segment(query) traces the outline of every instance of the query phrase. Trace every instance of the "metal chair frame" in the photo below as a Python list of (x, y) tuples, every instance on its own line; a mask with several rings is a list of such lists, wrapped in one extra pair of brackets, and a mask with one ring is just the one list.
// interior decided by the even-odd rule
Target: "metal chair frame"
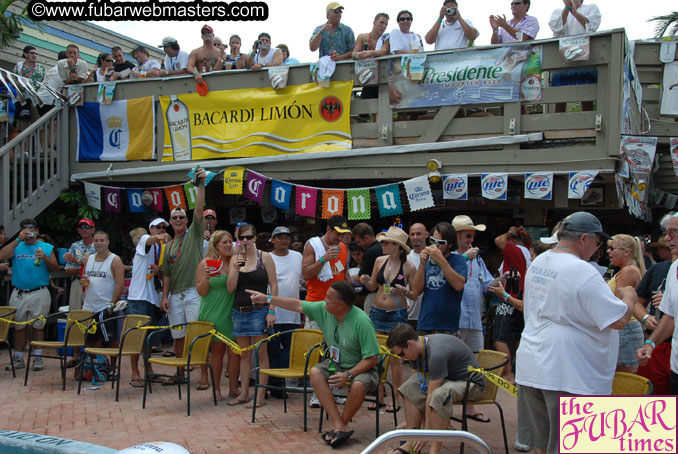
[(0, 308), (0, 343), (3, 343), (7, 346), (9, 354), (11, 371), (12, 369), (13, 378), (16, 378), (15, 365), (14, 367), (13, 354), (12, 347), (9, 341), (9, 331), (11, 327), (11, 324), (5, 321), (13, 321), (16, 311), (16, 307), (12, 306), (5, 306)]

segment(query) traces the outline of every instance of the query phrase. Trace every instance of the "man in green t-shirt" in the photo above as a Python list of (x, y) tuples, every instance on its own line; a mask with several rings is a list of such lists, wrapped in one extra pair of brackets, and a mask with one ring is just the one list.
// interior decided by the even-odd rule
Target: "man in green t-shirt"
[[(313, 367), (310, 372), (311, 383), (317, 396), (333, 423), (333, 429), (322, 435), (323, 440), (333, 448), (343, 444), (354, 432), (348, 429), (348, 423), (361, 407), (367, 392), (375, 391), (379, 381), (377, 369), (379, 346), (374, 328), (367, 314), (354, 306), (356, 295), (351, 284), (346, 281), (336, 281), (328, 288), (325, 301), (312, 302), (289, 298), (268, 296), (258, 292), (248, 290), (254, 304), (272, 304), (277, 307), (305, 314), (309, 319), (317, 322), (330, 351), (327, 359)], [(342, 413), (338, 409), (330, 387), (342, 388), (347, 383), (351, 383), (349, 394)], [(331, 360), (336, 366), (336, 373), (330, 377), (329, 369)]]
[[(174, 237), (166, 247), (162, 270), (163, 274), (162, 297), (161, 309), (168, 313), (168, 318), (171, 325), (176, 325), (193, 321), (197, 321), (200, 303), (200, 297), (197, 292), (196, 285), (196, 270), (203, 257), (203, 238), (204, 234), (203, 219), (203, 212), (205, 197), (205, 180), (206, 176), (203, 170), (199, 168), (195, 172), (200, 183), (197, 187), (195, 205), (193, 215), (193, 221), (189, 228), (186, 212), (181, 208), (176, 208), (171, 212), (170, 223), (174, 231)], [(180, 357), (183, 353), (185, 330), (170, 330), (175, 341), (174, 345), (176, 357)]]

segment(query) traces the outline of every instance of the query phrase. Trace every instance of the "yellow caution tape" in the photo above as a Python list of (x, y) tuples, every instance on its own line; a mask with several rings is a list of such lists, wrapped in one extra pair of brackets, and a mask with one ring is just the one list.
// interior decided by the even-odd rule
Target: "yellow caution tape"
[(510, 383), (503, 379), (499, 376), (481, 369), (475, 368), (471, 366), (468, 366), (468, 371), (478, 372), (482, 374), (489, 380), (495, 384), (500, 388), (512, 395), (512, 396), (517, 397), (518, 387)]
[(260, 344), (264, 342), (269, 341), (274, 338), (280, 335), (280, 332), (274, 334), (266, 338), (261, 340), (256, 343), (244, 348), (241, 347), (236, 343), (221, 333), (220, 333), (213, 328), (210, 332), (218, 339), (226, 344), (236, 354), (240, 355), (244, 352), (255, 349)]
[(402, 357), (393, 353), (386, 347), (382, 345), (379, 345), (379, 353), (383, 355), (387, 355), (397, 359), (402, 359)]
[(136, 326), (138, 329), (147, 330), (152, 330), (169, 329), (177, 331), (182, 331), (184, 328), (184, 326), (142, 326), (142, 322), (140, 321), (139, 321)]
[(31, 320), (20, 322), (12, 320), (8, 320), (0, 317), (0, 321), (1, 320), (9, 324), (20, 325), (26, 325), (34, 323), (37, 320), (39, 320), (46, 324), (46, 319), (43, 315), (38, 315), (37, 317)]
[(75, 323), (83, 334), (87, 331), (90, 335), (96, 333), (97, 327), (97, 322), (93, 319), (91, 325), (88, 330), (87, 325), (81, 323), (77, 320), (69, 318), (68, 317), (68, 322)]

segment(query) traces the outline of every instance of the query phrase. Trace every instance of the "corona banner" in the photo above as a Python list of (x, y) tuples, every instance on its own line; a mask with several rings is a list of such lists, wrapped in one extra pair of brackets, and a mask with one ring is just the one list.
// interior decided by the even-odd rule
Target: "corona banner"
[(276, 90), (270, 88), (244, 89), (210, 92), (204, 97), (196, 93), (169, 97), (160, 97), (165, 132), (163, 161), (179, 161), (285, 155), (301, 153), (346, 150), (351, 149), (352, 143), (350, 129), (350, 99), (353, 82), (333, 82), (329, 88), (323, 88), (313, 84), (298, 85)]

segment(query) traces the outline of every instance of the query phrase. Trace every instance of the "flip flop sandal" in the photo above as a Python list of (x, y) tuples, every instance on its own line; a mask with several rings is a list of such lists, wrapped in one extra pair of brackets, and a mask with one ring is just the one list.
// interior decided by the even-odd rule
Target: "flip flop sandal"
[(174, 352), (169, 351), (165, 351), (162, 355), (164, 357), (172, 357), (176, 356)]
[(144, 380), (139, 378), (134, 378), (136, 379), (132, 379), (129, 383), (132, 387), (139, 388), (143, 388), (144, 386)]
[[(335, 434), (333, 430), (329, 430), (331, 431), (326, 432), (321, 436), (322, 440), (326, 442), (329, 446), (330, 444), (332, 439), (334, 438)], [(408, 454), (410, 453), (405, 453)]]
[(199, 383), (196, 388), (196, 390), (200, 390), (200, 391), (204, 390), (208, 390), (209, 388), (209, 383)]
[(227, 405), (231, 406), (235, 406), (240, 405), (247, 403), (253, 399), (251, 397), (247, 399), (246, 400), (234, 399), (227, 402)]
[(402, 408), (399, 406), (394, 406), (396, 407), (391, 406), (387, 406), (385, 412), (390, 413), (396, 413)]
[(380, 403), (380, 404), (373, 406), (368, 406), (368, 408), (366, 408), (370, 411), (376, 411), (378, 408), (382, 408), (386, 406), (386, 404)]
[(491, 422), (489, 417), (485, 417), (483, 413), (479, 412), (472, 415), (467, 415), (467, 418), (481, 423), (487, 423)]
[(334, 440), (330, 442), (330, 447), (334, 448), (338, 447), (347, 441), (351, 436), (354, 432), (353, 430), (349, 431), (338, 431), (334, 433)]

